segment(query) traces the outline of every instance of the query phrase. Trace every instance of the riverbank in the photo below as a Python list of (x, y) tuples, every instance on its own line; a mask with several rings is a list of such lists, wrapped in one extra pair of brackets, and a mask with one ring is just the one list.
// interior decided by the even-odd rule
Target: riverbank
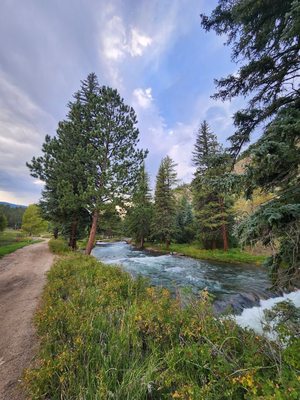
[(205, 399), (210, 400), (285, 397), (288, 389), (291, 398), (297, 398), (299, 387), (296, 366), (299, 361), (299, 355), (293, 342), (285, 348), (238, 326), (233, 320), (221, 320), (214, 317), (207, 292), (203, 292), (200, 300), (182, 309), (179, 299), (172, 298), (167, 290), (150, 287), (141, 279), (132, 279), (129, 274), (116, 267), (107, 266), (92, 257), (72, 254), (57, 262), (49, 273), (41, 308), (36, 318), (41, 344), (40, 352), (35, 367), (25, 373), (25, 383), (31, 399), (106, 399), (110, 398), (138, 400), (143, 399)]
[(167, 250), (165, 245), (156, 245), (152, 243), (145, 243), (145, 250), (151, 251), (158, 252), (162, 254), (169, 254), (171, 253), (186, 256), (197, 259), (208, 260), (219, 262), (229, 263), (234, 264), (250, 264), (261, 265), (266, 258), (265, 256), (258, 256), (250, 254), (239, 249), (230, 249), (226, 252), (218, 249), (214, 250), (209, 250), (201, 249), (195, 245), (191, 244), (171, 244), (168, 250)]

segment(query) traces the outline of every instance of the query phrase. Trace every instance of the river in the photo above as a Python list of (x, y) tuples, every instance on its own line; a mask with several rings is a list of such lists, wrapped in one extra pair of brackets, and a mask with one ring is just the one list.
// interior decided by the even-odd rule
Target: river
[(137, 250), (133, 247), (125, 242), (118, 242), (114, 243), (101, 243), (96, 245), (92, 254), (98, 259), (108, 264), (121, 266), (133, 276), (141, 275), (148, 278), (152, 285), (164, 287), (168, 288), (172, 293), (188, 289), (196, 294), (201, 290), (206, 288), (215, 298), (214, 304), (217, 311), (223, 311), (228, 305), (232, 306), (235, 312), (240, 313), (244, 308), (259, 304), (260, 298), (267, 298), (271, 295), (267, 290), (270, 286), (270, 282), (266, 270), (262, 267), (247, 265), (240, 265), (199, 260), (187, 257), (171, 255), (159, 255), (146, 251)]

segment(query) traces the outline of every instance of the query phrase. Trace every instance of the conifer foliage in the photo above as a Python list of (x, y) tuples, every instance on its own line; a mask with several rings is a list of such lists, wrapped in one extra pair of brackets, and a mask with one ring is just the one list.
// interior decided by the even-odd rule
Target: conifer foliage
[(198, 234), (203, 246), (209, 249), (213, 249), (222, 245), (224, 250), (228, 250), (228, 227), (231, 216), (231, 202), (230, 197), (226, 194), (218, 183), (223, 174), (229, 169), (230, 158), (219, 144), (216, 137), (210, 130), (207, 123), (204, 121), (198, 130), (193, 158), (194, 164), (196, 168), (195, 176), (192, 184), (193, 188), (193, 201), (196, 214)]
[(177, 181), (177, 175), (175, 169), (176, 165), (170, 157), (166, 156), (161, 162), (156, 179), (155, 196), (154, 216), (153, 227), (153, 233), (154, 237), (165, 243), (168, 250), (173, 235), (175, 231), (176, 202), (173, 189)]
[(117, 91), (109, 87), (99, 85), (96, 75), (92, 73), (82, 82), (80, 90), (74, 96), (74, 101), (69, 103), (69, 112), (65, 121), (59, 123), (56, 137), (51, 138), (47, 135), (43, 148), (43, 157), (34, 158), (28, 165), (32, 175), (45, 182), (45, 189), (43, 193), (41, 204), (45, 214), (50, 220), (62, 222), (64, 227), (69, 226), (71, 246), (75, 249), (79, 223), (87, 224), (87, 220), (92, 220), (86, 253), (90, 254), (94, 243), (100, 213), (107, 204), (123, 201), (127, 197), (131, 194), (141, 165), (146, 155), (144, 151), (137, 149), (139, 132), (136, 126), (137, 121), (134, 109), (126, 105)]
[(299, 286), (300, 278), (300, 233), (299, 186), (300, 100), (299, 74), (300, 66), (300, 47), (299, 0), (267, 0), (263, 1), (241, 0), (221, 0), (210, 16), (202, 16), (202, 25), (207, 30), (215, 30), (217, 34), (225, 34), (228, 38), (227, 44), (232, 46), (233, 60), (242, 61), (239, 71), (217, 81), (218, 91), (214, 97), (224, 100), (230, 100), (239, 95), (248, 96), (248, 103), (246, 108), (235, 113), (234, 120), (237, 130), (231, 137), (231, 152), (236, 156), (257, 126), (265, 121), (266, 125), (262, 130), (262, 135), (258, 142), (252, 145), (247, 154), (251, 161), (241, 180), (246, 196), (251, 196), (255, 188), (267, 192), (271, 190), (276, 195), (240, 224), (238, 233), (243, 242), (256, 242), (261, 239), (266, 244), (270, 244), (273, 250), (273, 254), (268, 261), (271, 269), (274, 282), (281, 287), (290, 287)]
[(151, 197), (149, 183), (149, 177), (145, 169), (145, 166), (143, 165), (140, 171), (136, 189), (132, 199), (133, 203), (132, 207), (128, 210), (126, 218), (126, 222), (127, 230), (134, 239), (136, 244), (142, 249), (144, 246), (145, 238), (149, 238), (151, 230), (151, 226), (153, 214), (153, 205), (151, 201)]

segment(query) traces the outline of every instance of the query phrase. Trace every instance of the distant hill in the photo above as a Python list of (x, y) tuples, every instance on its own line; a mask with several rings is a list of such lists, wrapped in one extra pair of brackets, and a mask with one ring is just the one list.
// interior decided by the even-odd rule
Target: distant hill
[(5, 202), (0, 201), (0, 205), (8, 206), (12, 208), (16, 208), (20, 207), (23, 208), (27, 208), (27, 206), (14, 204), (13, 203)]

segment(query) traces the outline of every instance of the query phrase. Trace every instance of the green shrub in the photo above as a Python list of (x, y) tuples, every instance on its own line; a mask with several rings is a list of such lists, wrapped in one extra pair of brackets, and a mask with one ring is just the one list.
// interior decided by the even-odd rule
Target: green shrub
[(50, 249), (52, 253), (57, 254), (62, 254), (70, 251), (70, 249), (67, 244), (67, 242), (63, 239), (60, 238), (56, 239), (52, 238), (54, 239), (49, 240), (48, 244)]
[(250, 399), (297, 399), (300, 388), (298, 373), (300, 351), (294, 340), (291, 347), (284, 347), (239, 327), (230, 319), (218, 319), (212, 313), (208, 293), (203, 291), (200, 299), (183, 309), (179, 299), (172, 298), (167, 290), (149, 287), (142, 278), (134, 280), (119, 268), (101, 264), (93, 258), (80, 255), (72, 255), (57, 262), (48, 275), (48, 283), (44, 291), (43, 304), (36, 318), (38, 330), (41, 340), (40, 352), (36, 367), (27, 371), (24, 378), (30, 400), (52, 399), (95, 400), (113, 399), (124, 400), (155, 399), (214, 400), (229, 399), (233, 400)]

